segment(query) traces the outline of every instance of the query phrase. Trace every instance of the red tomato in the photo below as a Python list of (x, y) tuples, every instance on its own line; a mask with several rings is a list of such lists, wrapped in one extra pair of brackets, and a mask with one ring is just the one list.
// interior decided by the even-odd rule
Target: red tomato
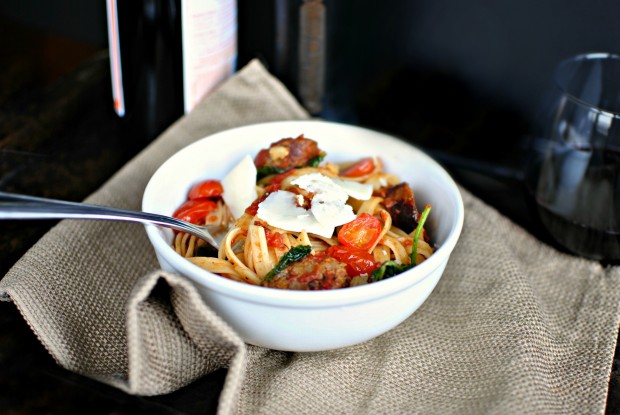
[(220, 182), (216, 180), (205, 180), (199, 183), (198, 183), (191, 188), (188, 197), (188, 199), (192, 200), (202, 198), (212, 198), (221, 197), (223, 193), (223, 188)]
[(370, 249), (379, 237), (382, 227), (381, 223), (377, 217), (367, 213), (363, 213), (352, 221), (343, 225), (338, 233), (338, 240), (343, 245), (363, 250), (367, 250)]
[(278, 232), (273, 231), (269, 230), (271, 229), (265, 228), (265, 235), (267, 243), (268, 246), (276, 248), (280, 248), (284, 247), (284, 239), (282, 234)]
[(364, 274), (369, 274), (380, 265), (375, 262), (373, 255), (368, 253), (367, 251), (351, 247), (340, 245), (336, 245), (329, 247), (326, 251), (327, 255), (346, 265), (346, 269), (349, 276), (352, 277)]
[(345, 177), (358, 177), (363, 176), (370, 173), (374, 171), (375, 167), (374, 162), (372, 158), (364, 158), (357, 162), (340, 173), (340, 176)]
[(183, 205), (176, 210), (173, 215), (176, 218), (195, 224), (204, 224), (206, 216), (212, 212), (217, 208), (217, 203), (209, 199), (204, 198), (202, 199), (195, 199), (186, 201)]

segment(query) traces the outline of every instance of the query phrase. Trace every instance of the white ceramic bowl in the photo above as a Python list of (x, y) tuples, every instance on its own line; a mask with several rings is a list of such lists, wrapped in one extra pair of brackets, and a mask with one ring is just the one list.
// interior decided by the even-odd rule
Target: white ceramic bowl
[(170, 245), (173, 235), (171, 230), (146, 225), (146, 230), (162, 268), (185, 276), (195, 284), (207, 304), (248, 343), (273, 349), (291, 351), (320, 351), (354, 345), (376, 337), (395, 327), (413, 313), (427, 298), (439, 280), (461, 232), (464, 214), (463, 204), (458, 188), (446, 171), (435, 161), (418, 149), (394, 137), (359, 127), (320, 121), (289, 121), (252, 125), (224, 131), (204, 138), (177, 152), (158, 169), (147, 185), (143, 199), (143, 211), (169, 215), (184, 202), (190, 186), (198, 180), (209, 178), (220, 179), (247, 154), (254, 157), (259, 150), (284, 137), (295, 137), (301, 134), (318, 142), (319, 147), (327, 152), (327, 161), (353, 161), (363, 157), (377, 155), (382, 159), (386, 170), (396, 174), (411, 185), (419, 208), (428, 203), (433, 205), (426, 226), (438, 249), (431, 257), (413, 269), (391, 278), (366, 285), (326, 291), (293, 291), (255, 286), (227, 279), (197, 267), (177, 254)]

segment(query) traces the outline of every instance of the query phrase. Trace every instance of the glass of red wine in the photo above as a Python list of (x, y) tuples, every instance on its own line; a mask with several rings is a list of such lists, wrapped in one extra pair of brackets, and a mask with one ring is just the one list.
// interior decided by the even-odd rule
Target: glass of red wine
[(585, 54), (564, 61), (558, 66), (553, 79), (553, 88), (548, 105), (541, 139), (537, 140), (538, 152), (533, 152), (534, 168), (530, 170), (530, 189), (535, 200), (541, 223), (558, 243), (572, 253), (584, 257), (609, 263), (620, 263), (620, 56), (608, 54)]

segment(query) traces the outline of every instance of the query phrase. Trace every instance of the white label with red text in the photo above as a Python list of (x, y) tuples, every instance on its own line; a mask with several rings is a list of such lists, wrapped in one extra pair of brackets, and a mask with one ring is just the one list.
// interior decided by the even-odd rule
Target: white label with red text
[(230, 76), (235, 71), (237, 56), (237, 13), (236, 0), (182, 0), (182, 23), (184, 106), (185, 113), (190, 112), (205, 96)]

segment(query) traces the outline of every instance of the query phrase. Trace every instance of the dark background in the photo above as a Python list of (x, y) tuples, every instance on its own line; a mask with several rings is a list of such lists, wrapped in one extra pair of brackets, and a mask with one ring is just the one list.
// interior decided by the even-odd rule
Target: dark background
[[(536, 133), (540, 102), (549, 85), (554, 66), (571, 55), (592, 52), (618, 52), (620, 47), (620, 2), (612, 0), (471, 0), (466, 2), (458, 0), (326, 0), (326, 83), (322, 112), (315, 114), (326, 119), (363, 125), (401, 136), (429, 150), (437, 150), (469, 158), (510, 164), (519, 147), (523, 136)], [(239, 0), (239, 67), (257, 56), (293, 93), (297, 93), (295, 59), (297, 12), (302, 0)], [(107, 49), (105, 0), (5, 0), (0, 3), (0, 18), (73, 40), (94, 48)], [(284, 35), (288, 46), (288, 64), (282, 64), (282, 52), (276, 45), (278, 35)], [(278, 21), (277, 11), (287, 8), (290, 12)], [(47, 53), (54, 55), (53, 45)]]
[[(385, 0), (381, 1), (327, 0), (328, 32), (328, 104), (335, 118), (356, 120), (349, 107), (351, 96), (406, 66), (408, 70), (424, 68), (438, 70), (462, 82), (487, 102), (501, 105), (532, 121), (542, 92), (547, 85), (554, 66), (561, 60), (574, 54), (595, 51), (617, 52), (620, 46), (620, 3), (613, 0), (469, 0)], [(107, 47), (105, 0), (3, 0), (0, 4), (0, 16), (47, 31), (102, 47)], [(268, 12), (273, 6), (273, 1), (255, 0), (240, 0), (240, 17), (247, 12), (263, 30), (252, 37), (257, 51), (269, 56), (270, 35)], [(287, 3), (294, 5), (301, 1), (292, 0)]]
[[(373, 1), (363, 0), (326, 0), (328, 23), (328, 99), (329, 117), (355, 121), (356, 115), (350, 110), (351, 98), (401, 70), (431, 69), (439, 71), (469, 88), (483, 101), (504, 107), (529, 121), (534, 119), (541, 92), (547, 85), (554, 66), (561, 60), (573, 54), (595, 51), (619, 52), (620, 44), (620, 3), (614, 0), (394, 0)], [(0, 16), (47, 31), (101, 47), (107, 47), (105, 0), (3, 0), (0, 4)], [(270, 30), (274, 0), (239, 0), (240, 21), (261, 28), (241, 46), (246, 48), (240, 59), (241, 64), (254, 52), (270, 59), (274, 33)], [(289, 0), (290, 5), (300, 5), (300, 0)], [(416, 101), (414, 90), (410, 100)]]

